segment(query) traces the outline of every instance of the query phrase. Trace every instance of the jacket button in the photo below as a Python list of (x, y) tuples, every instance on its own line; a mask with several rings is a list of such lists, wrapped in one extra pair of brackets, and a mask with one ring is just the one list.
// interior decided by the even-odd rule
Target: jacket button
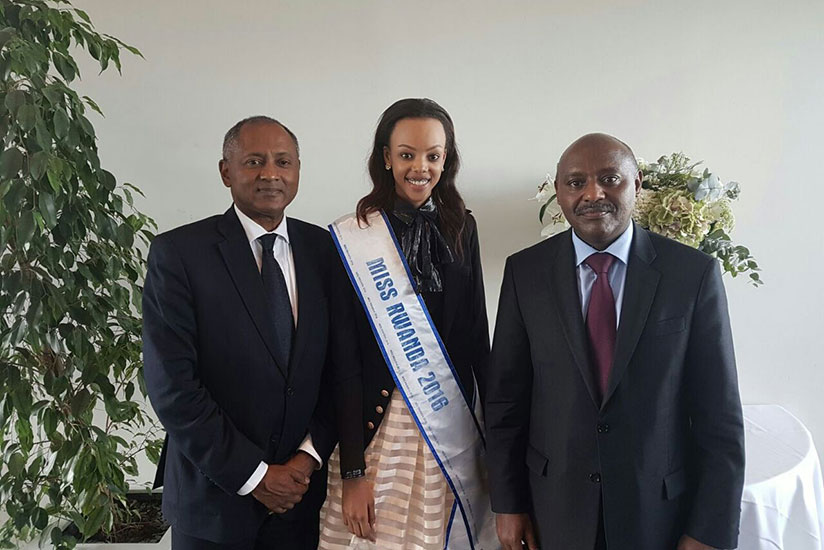
[(294, 390), (290, 385), (286, 390), (286, 395), (290, 397), (294, 396)]
[(378, 414), (383, 414), (384, 410), (385, 409), (381, 406), (377, 406), (375, 409)]
[(390, 394), (388, 390), (384, 389), (380, 391), (381, 396), (385, 397), (389, 397)]
[(589, 475), (589, 480), (594, 483), (600, 483), (601, 481), (601, 474), (596, 472)]
[(368, 423), (367, 421), (367, 427), (370, 431), (371, 430), (375, 429), (375, 425), (373, 422), (369, 421)]
[(610, 429), (609, 425), (605, 423), (601, 423), (597, 425), (597, 432), (600, 433), (608, 433)]

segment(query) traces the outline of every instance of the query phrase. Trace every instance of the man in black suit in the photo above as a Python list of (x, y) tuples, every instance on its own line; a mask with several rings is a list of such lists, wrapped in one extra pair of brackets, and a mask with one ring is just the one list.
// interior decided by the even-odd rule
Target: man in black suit
[(698, 550), (736, 547), (744, 469), (743, 424), (726, 299), (716, 259), (631, 224), (631, 213), (643, 179), (628, 145), (604, 134), (588, 134), (570, 145), (558, 163), (555, 187), (559, 204), (572, 229), (511, 256), (506, 263), (487, 384), (486, 417), (488, 460), (493, 510), (497, 513), (498, 534), (506, 549), (581, 550)]
[(158, 235), (151, 246), (143, 299), (145, 380), (152, 405), (168, 433), (156, 482), (164, 485), (163, 512), (172, 525), (174, 550), (207, 549), (315, 549), (318, 535), (318, 512), (325, 496), (326, 470), (323, 466), (335, 443), (333, 422), (324, 406), (333, 400), (326, 393), (332, 382), (321, 382), (335, 371), (334, 361), (343, 361), (352, 336), (345, 333), (352, 320), (340, 321), (349, 306), (348, 284), (327, 230), (284, 216), (284, 210), (297, 194), (300, 164), (297, 138), (284, 126), (269, 117), (254, 117), (240, 122), (227, 133), (219, 168), (224, 185), (230, 189), (234, 204), (226, 212)]

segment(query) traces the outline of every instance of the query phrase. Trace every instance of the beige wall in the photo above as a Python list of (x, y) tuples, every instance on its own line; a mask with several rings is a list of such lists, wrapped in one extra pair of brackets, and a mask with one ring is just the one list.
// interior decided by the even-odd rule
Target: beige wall
[(585, 131), (605, 131), (623, 138), (648, 160), (679, 149), (705, 162), (723, 178), (742, 182), (734, 238), (749, 246), (763, 267), (764, 288), (754, 289), (741, 280), (727, 280), (744, 402), (782, 404), (802, 419), (824, 449), (824, 368), (820, 348), (824, 291), (814, 286), (824, 270), (820, 213), (824, 116), (824, 4), (817, 1), (628, 1), (507, 2), (271, 1), (78, 0), (103, 32), (109, 32), (142, 49), (146, 60), (125, 56), (123, 78), (110, 73), (97, 78), (93, 64), (84, 64), (82, 90), (98, 100), (107, 118), (94, 117), (105, 167), (146, 191), (142, 209), (156, 218), (162, 230), (225, 210), (231, 200), (216, 171), (222, 133), (239, 118), (260, 112), (278, 117), (295, 131), (302, 142), (302, 188), (288, 213), (322, 225), (350, 210), (367, 189), (365, 162), (377, 117), (386, 106), (400, 97), (429, 96), (452, 113), (465, 165), (458, 182), (479, 221), (490, 316), (494, 318), (504, 257), (538, 239), (536, 204), (527, 201), (566, 144)]

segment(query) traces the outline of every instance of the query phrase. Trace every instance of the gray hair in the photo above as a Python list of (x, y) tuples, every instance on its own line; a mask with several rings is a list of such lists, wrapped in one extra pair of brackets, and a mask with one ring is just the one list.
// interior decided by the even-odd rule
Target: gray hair
[(300, 158), (300, 150), (298, 140), (295, 134), (286, 126), (277, 120), (265, 115), (256, 115), (244, 119), (238, 122), (231, 128), (227, 132), (224, 137), (222, 149), (223, 160), (227, 159), (232, 150), (236, 148), (239, 135), (243, 127), (248, 124), (259, 123), (269, 123), (278, 125), (290, 136), (294, 143), (298, 158)]

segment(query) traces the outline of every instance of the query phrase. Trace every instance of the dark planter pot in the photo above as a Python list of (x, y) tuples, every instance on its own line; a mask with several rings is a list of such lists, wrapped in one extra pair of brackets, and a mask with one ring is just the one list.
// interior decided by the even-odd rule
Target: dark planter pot
[[(131, 509), (139, 513), (124, 523), (115, 525), (111, 533), (107, 535), (101, 532), (94, 535), (87, 541), (78, 545), (77, 550), (159, 550), (171, 547), (171, 531), (168, 524), (163, 520), (161, 512), (161, 499), (163, 495), (159, 492), (154, 493), (136, 492), (127, 496)], [(79, 537), (78, 530), (74, 525), (70, 525), (65, 531)]]

